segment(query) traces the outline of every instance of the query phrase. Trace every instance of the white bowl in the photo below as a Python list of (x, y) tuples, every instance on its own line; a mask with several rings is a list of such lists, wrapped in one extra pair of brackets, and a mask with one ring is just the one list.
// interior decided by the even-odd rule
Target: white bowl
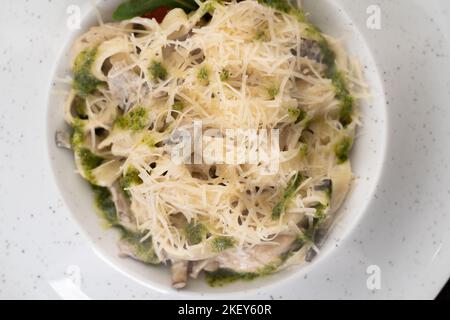
[[(303, 267), (293, 267), (287, 270), (249, 282), (238, 282), (219, 288), (210, 288), (203, 279), (191, 280), (181, 294), (191, 297), (207, 292), (210, 298), (219, 293), (222, 298), (237, 292), (254, 292), (262, 288), (270, 291), (270, 287), (288, 282), (294, 283), (310, 269), (321, 263), (326, 264), (328, 254), (354, 227), (370, 204), (385, 160), (386, 140), (386, 106), (381, 78), (378, 69), (366, 42), (340, 5), (332, 1), (321, 1), (309, 0), (304, 3), (305, 10), (311, 14), (313, 22), (325, 32), (342, 39), (350, 54), (359, 58), (364, 68), (366, 80), (374, 97), (361, 105), (363, 126), (359, 129), (356, 142), (351, 157), (355, 178), (351, 191), (339, 212), (338, 221), (320, 254), (311, 264)], [(102, 221), (94, 209), (92, 192), (89, 186), (75, 171), (72, 152), (55, 148), (54, 137), (56, 130), (69, 130), (63, 119), (63, 111), (64, 97), (51, 92), (48, 100), (47, 136), (50, 159), (55, 178), (67, 206), (94, 248), (97, 253), (111, 265), (132, 279), (152, 289), (162, 292), (171, 292), (169, 269), (163, 266), (148, 266), (132, 260), (118, 257), (117, 239), (119, 234), (113, 229), (105, 229)], [(63, 78), (70, 74), (68, 67), (68, 51), (75, 38), (97, 23), (93, 7), (82, 20), (82, 29), (74, 32), (68, 37), (54, 73), (54, 78)], [(98, 8), (104, 17), (110, 17), (112, 12), (121, 1), (100, 2)], [(51, 90), (60, 90), (59, 84)]]

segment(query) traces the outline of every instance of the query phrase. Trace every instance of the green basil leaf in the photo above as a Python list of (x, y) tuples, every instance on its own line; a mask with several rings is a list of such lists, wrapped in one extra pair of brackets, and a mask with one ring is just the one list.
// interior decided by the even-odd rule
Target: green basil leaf
[(295, 195), (295, 193), (298, 188), (304, 180), (306, 178), (299, 172), (293, 176), (290, 180), (286, 188), (283, 193), (282, 198), (274, 207), (272, 211), (272, 219), (274, 220), (279, 219), (281, 215), (285, 210), (288, 203)]

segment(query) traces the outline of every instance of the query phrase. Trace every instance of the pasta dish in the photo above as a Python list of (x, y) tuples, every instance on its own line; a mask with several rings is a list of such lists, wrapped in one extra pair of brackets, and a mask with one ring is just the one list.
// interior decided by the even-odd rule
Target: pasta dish
[(131, 0), (121, 5), (114, 15), (114, 22), (96, 25), (74, 42), (71, 51), (72, 83), (65, 106), (65, 119), (72, 129), (71, 134), (56, 132), (57, 145), (72, 149), (78, 173), (92, 186), (98, 209), (109, 225), (120, 230), (119, 253), (147, 264), (164, 264), (171, 268), (172, 287), (184, 288), (189, 277), (196, 278), (203, 272), (209, 284), (219, 286), (234, 280), (249, 280), (310, 261), (317, 255), (350, 188), (352, 173), (349, 157), (359, 122), (357, 94), (362, 86), (361, 71), (337, 40), (324, 34), (310, 22), (301, 8), (283, 0), (210, 1), (168, 1), (167, 7), (152, 8), (152, 1)]

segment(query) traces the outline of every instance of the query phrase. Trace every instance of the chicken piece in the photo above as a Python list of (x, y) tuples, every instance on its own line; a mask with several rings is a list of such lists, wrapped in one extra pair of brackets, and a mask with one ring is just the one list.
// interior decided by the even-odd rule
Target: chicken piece
[(206, 271), (211, 272), (216, 271), (220, 267), (218, 262), (213, 260), (207, 259), (209, 260), (205, 260), (193, 262), (191, 271), (190, 276), (195, 279), (197, 278), (201, 271)]
[(266, 244), (258, 245), (254, 247), (241, 250), (236, 249), (234, 250), (229, 250), (217, 256), (215, 260), (219, 263), (220, 268), (230, 269), (237, 272), (257, 272), (269, 264), (277, 260), (284, 253), (290, 249), (295, 240), (295, 236), (289, 235), (280, 235), (270, 244)]

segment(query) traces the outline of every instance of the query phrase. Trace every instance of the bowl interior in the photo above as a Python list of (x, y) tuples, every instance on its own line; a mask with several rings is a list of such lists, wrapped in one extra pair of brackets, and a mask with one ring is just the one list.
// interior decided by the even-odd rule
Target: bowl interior
[[(335, 248), (335, 242), (341, 240), (352, 230), (370, 202), (383, 165), (386, 136), (386, 107), (382, 84), (376, 64), (366, 43), (357, 29), (338, 2), (330, 0), (323, 1), (307, 0), (304, 3), (305, 10), (311, 14), (311, 20), (325, 32), (342, 39), (350, 54), (359, 58), (364, 69), (366, 80), (371, 89), (372, 98), (363, 102), (361, 107), (363, 122), (363, 127), (359, 129), (358, 136), (351, 156), (355, 178), (352, 189), (339, 212), (339, 218), (319, 256), (310, 264), (300, 268), (294, 267), (271, 276), (248, 282), (237, 282), (221, 288), (210, 288), (203, 280), (191, 281), (182, 293), (188, 295), (242, 292), (278, 284), (285, 281), (294, 281), (302, 276), (310, 268), (325, 261), (329, 252)], [(95, 213), (92, 194), (89, 185), (76, 173), (72, 153), (65, 150), (57, 149), (54, 143), (54, 134), (56, 130), (69, 130), (63, 119), (63, 108), (65, 97), (61, 91), (69, 88), (56, 80), (69, 76), (68, 51), (75, 38), (97, 23), (95, 9), (86, 1), (85, 6), (80, 9), (83, 14), (81, 29), (73, 31), (67, 30), (66, 42), (62, 45), (60, 59), (55, 62), (54, 73), (55, 83), (52, 87), (48, 100), (47, 133), (49, 156), (57, 185), (68, 208), (98, 254), (110, 265), (131, 278), (152, 289), (162, 292), (171, 292), (169, 270), (162, 266), (148, 266), (132, 260), (118, 257), (117, 241), (119, 233), (105, 228), (99, 216)], [(97, 7), (105, 21), (109, 21), (113, 10), (121, 1), (101, 1)]]

